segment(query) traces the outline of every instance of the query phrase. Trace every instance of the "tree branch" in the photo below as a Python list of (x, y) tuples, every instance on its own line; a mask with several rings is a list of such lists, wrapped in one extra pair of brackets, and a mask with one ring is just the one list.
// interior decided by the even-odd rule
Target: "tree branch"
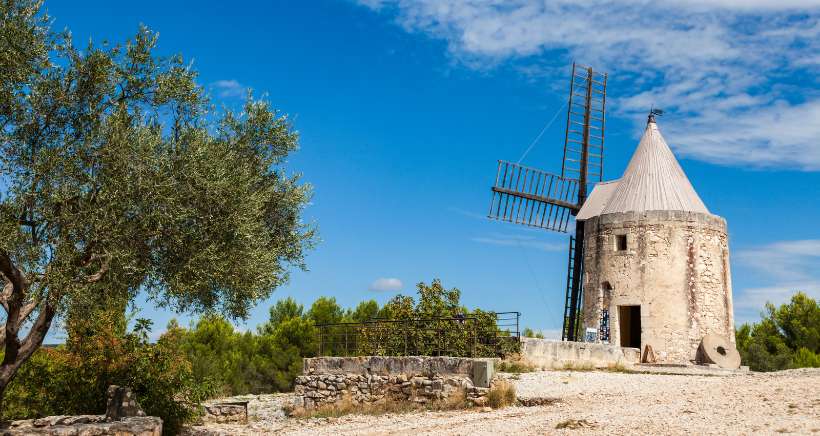
[(28, 334), (20, 346), (17, 366), (26, 361), (41, 345), (51, 325), (51, 323), (56, 313), (56, 308), (46, 300), (45, 304), (31, 328)]
[[(18, 324), (22, 325), (25, 321), (31, 314), (37, 306), (37, 302), (32, 300), (28, 304), (24, 305), (20, 312), (18, 319)], [(5, 340), (6, 334), (5, 329), (5, 325), (4, 323), (1, 329), (0, 327), (0, 346), (5, 345)]]
[(87, 277), (86, 280), (89, 283), (93, 283), (97, 282), (102, 279), (102, 278), (109, 269), (111, 259), (111, 255), (107, 254), (102, 256), (92, 256), (92, 261), (95, 259), (102, 259), (101, 266), (97, 272)]
[(9, 309), (8, 304), (8, 300), (11, 296), (13, 291), (13, 285), (11, 281), (5, 278), (4, 274), (4, 285), (2, 293), (0, 293), (0, 306), (1, 304), (7, 313)]
[[(5, 305), (7, 308), (7, 320), (5, 326), (4, 354), (2, 363), (0, 366), (0, 378), (2, 380), (4, 369), (7, 365), (18, 362), (18, 355), (20, 347), (20, 342), (18, 336), (20, 324), (20, 317), (25, 295), (25, 283), (22, 272), (13, 263), (8, 253), (4, 250), (0, 249), (0, 271), (4, 276), (8, 282), (12, 283), (12, 292), (5, 301)], [(41, 314), (41, 316), (45, 314), (44, 310)]]

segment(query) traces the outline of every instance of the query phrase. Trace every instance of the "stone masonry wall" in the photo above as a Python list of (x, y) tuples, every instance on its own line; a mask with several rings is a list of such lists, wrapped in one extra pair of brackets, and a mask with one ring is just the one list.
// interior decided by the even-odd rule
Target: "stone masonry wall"
[(422, 404), (450, 399), (454, 395), (463, 395), (466, 400), (477, 406), (486, 405), (487, 387), (477, 387), (473, 382), (474, 363), (481, 361), (486, 362), (493, 359), (476, 359), (445, 357), (388, 357), (370, 356), (366, 357), (324, 357), (304, 359), (303, 375), (296, 378), (295, 392), (301, 399), (302, 406), (308, 410), (323, 405), (332, 404), (343, 399), (359, 404), (393, 401), (407, 401)]
[[(725, 220), (714, 215), (669, 211), (653, 211), (641, 213), (624, 213), (601, 215), (585, 222), (584, 327), (597, 329), (600, 325), (602, 308), (609, 311), (610, 343), (620, 345), (619, 306), (641, 305), (641, 349), (651, 345), (659, 361), (669, 363), (687, 363), (694, 359), (701, 340), (707, 333), (716, 333), (734, 342), (734, 327), (728, 245)], [(626, 235), (628, 248), (624, 251), (616, 250), (616, 235)]]
[(50, 416), (42, 418), (13, 421), (0, 426), (0, 436), (21, 436), (26, 435), (59, 436), (160, 436), (162, 432), (162, 421), (159, 417), (146, 416), (129, 387), (112, 385), (107, 390), (107, 406), (105, 415)]

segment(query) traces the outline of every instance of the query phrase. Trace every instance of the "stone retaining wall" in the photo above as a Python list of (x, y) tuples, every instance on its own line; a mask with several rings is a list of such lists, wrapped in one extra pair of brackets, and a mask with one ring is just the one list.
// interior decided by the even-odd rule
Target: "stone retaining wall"
[(521, 355), (522, 359), (536, 366), (549, 369), (558, 369), (566, 366), (604, 368), (620, 365), (626, 367), (640, 363), (640, 350), (633, 348), (624, 348), (613, 345), (577, 342), (569, 342), (531, 338), (522, 338)]
[(107, 406), (105, 415), (50, 416), (42, 418), (13, 421), (0, 428), (0, 436), (46, 435), (53, 436), (160, 436), (162, 432), (162, 421), (159, 417), (146, 416), (136, 400), (135, 396), (129, 387), (110, 385), (107, 391)]
[(322, 405), (332, 404), (342, 400), (350, 401), (355, 404), (362, 404), (392, 401), (405, 401), (422, 404), (452, 399), (459, 395), (471, 404), (482, 406), (486, 404), (486, 395), (489, 390), (489, 383), (485, 388), (474, 384), (474, 373), (484, 371), (483, 379), (492, 380), (493, 359), (479, 359), (444, 357), (390, 357), (369, 356), (365, 357), (324, 357), (303, 359), (303, 376), (296, 377), (295, 392), (300, 398), (303, 407), (309, 410)]
[(162, 436), (162, 420), (157, 417), (148, 416), (124, 418), (118, 421), (107, 422), (105, 415), (81, 415), (79, 416), (54, 416), (30, 420), (14, 421), (9, 428), (0, 430), (0, 435), (7, 436), (39, 435), (46, 436), (91, 435), (100, 436)]

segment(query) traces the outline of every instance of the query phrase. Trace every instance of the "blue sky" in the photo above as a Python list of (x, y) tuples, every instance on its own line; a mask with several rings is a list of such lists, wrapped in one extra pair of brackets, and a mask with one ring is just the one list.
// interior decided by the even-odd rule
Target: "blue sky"
[[(605, 179), (618, 179), (634, 149), (651, 105), (667, 110), (659, 125), (706, 206), (729, 223), (736, 319), (755, 320), (765, 301), (782, 302), (797, 288), (820, 298), (820, 88), (820, 2), (789, 0), (663, 2), (625, 1), (616, 6), (603, 2), (449, 1), (351, 1), (197, 2), (164, 2), (46, 2), (57, 28), (69, 27), (77, 41), (124, 41), (143, 23), (160, 34), (159, 51), (163, 54), (182, 53), (200, 73), (200, 80), (218, 104), (237, 108), (247, 87), (292, 117), (301, 137), (301, 149), (286, 164), (314, 186), (315, 194), (305, 218), (318, 223), (322, 242), (307, 256), (308, 272), (294, 271), (291, 282), (260, 303), (242, 329), (266, 321), (268, 306), (288, 295), (307, 305), (321, 295), (333, 296), (346, 307), (371, 297), (383, 303), (398, 292), (414, 294), (414, 283), (440, 278), (446, 287), (459, 287), (467, 306), (500, 311), (521, 310), (523, 324), (554, 335), (560, 327), (563, 304), (567, 236), (486, 220), (497, 158), (516, 161), (564, 102), (572, 59), (610, 73)], [(565, 117), (562, 113), (527, 156), (524, 164), (559, 171)], [(157, 332), (174, 316), (140, 299), (141, 316), (154, 318)]]

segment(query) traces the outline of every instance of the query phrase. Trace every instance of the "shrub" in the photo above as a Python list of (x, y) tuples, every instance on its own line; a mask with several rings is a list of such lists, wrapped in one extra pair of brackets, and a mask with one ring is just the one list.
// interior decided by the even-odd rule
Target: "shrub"
[(131, 387), (138, 401), (147, 414), (162, 417), (164, 434), (176, 434), (182, 424), (196, 416), (196, 404), (214, 393), (210, 384), (197, 382), (193, 376), (191, 364), (170, 335), (154, 344), (147, 343), (148, 322), (138, 322), (137, 330), (123, 334), (116, 334), (110, 314), (98, 314), (83, 324), (96, 324), (96, 334), (82, 337), (70, 336), (67, 344), (54, 349), (40, 349), (22, 367), (9, 388), (5, 401), (4, 419), (23, 419), (54, 415), (101, 414), (105, 412), (107, 387), (112, 384)]
[(544, 336), (540, 331), (538, 332), (533, 331), (530, 327), (526, 327), (523, 331), (522, 333), (524, 337), (531, 338), (544, 339)]
[(506, 407), (515, 403), (516, 399), (516, 394), (514, 385), (504, 380), (502, 380), (495, 383), (490, 389), (487, 394), (488, 405), (494, 409)]

